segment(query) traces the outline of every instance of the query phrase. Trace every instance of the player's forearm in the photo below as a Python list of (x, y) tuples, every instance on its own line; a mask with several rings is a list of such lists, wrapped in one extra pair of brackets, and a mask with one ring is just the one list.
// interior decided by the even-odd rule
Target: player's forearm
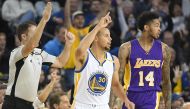
[(42, 91), (38, 96), (38, 99), (43, 103), (44, 103), (51, 92), (55, 84), (54, 80), (53, 82), (52, 80)]
[(121, 84), (117, 83), (119, 84), (112, 85), (112, 87), (114, 94), (118, 97), (124, 102), (126, 98), (126, 97), (123, 87), (122, 88)]
[(73, 44), (69, 43), (66, 42), (64, 49), (60, 55), (59, 54), (58, 59), (61, 64), (61, 68), (64, 67), (68, 60), (70, 56), (71, 49), (72, 45)]
[(70, 0), (66, 0), (65, 8), (64, 11), (65, 21), (65, 25), (68, 29), (71, 25), (71, 20), (70, 17), (71, 16), (70, 12), (71, 14), (70, 9)]
[(171, 85), (170, 81), (165, 81), (167, 82), (163, 82), (162, 89), (164, 99), (166, 106), (166, 108), (164, 109), (171, 109)]
[(119, 71), (119, 80), (122, 84), (123, 80), (124, 74), (124, 69), (120, 68)]
[(98, 25), (96, 25), (96, 26), (91, 32), (86, 35), (80, 43), (77, 49), (77, 55), (78, 53), (81, 54), (86, 53), (86, 51), (89, 47), (90, 49), (90, 46), (94, 40), (96, 35), (100, 29)]

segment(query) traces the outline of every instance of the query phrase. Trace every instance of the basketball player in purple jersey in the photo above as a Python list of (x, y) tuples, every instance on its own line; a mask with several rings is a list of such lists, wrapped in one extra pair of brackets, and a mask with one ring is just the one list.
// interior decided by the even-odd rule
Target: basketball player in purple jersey
[[(121, 78), (124, 73), (124, 78), (123, 78), (125, 86), (124, 86), (127, 92), (126, 93), (126, 94), (131, 102), (132, 101), (135, 105), (135, 109), (158, 109), (159, 101), (161, 89), (160, 87), (162, 81), (162, 91), (165, 103), (165, 109), (171, 109), (171, 93), (170, 74), (170, 70), (169, 66), (170, 62), (170, 58), (171, 54), (170, 55), (169, 47), (165, 44), (157, 40), (160, 34), (161, 29), (160, 28), (160, 22), (159, 17), (157, 14), (150, 12), (144, 12), (139, 18), (138, 26), (141, 31), (142, 31), (142, 35), (140, 38), (127, 42), (122, 45), (121, 46), (119, 50), (119, 60), (121, 65), (120, 70), (120, 76)], [(122, 109), (127, 109), (124, 105)]]

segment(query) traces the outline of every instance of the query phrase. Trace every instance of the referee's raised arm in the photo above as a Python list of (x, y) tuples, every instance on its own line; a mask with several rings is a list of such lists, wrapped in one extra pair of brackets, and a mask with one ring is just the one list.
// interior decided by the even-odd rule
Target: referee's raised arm
[(52, 6), (51, 2), (48, 2), (44, 10), (43, 16), (40, 22), (35, 29), (35, 32), (32, 34), (27, 34), (28, 36), (23, 35), (25, 34), (20, 34), (22, 35), (17, 37), (20, 37), (21, 41), (21, 42), (24, 46), (22, 50), (22, 53), (23, 57), (27, 57), (33, 50), (33, 49), (39, 45), (39, 42), (43, 32), (44, 28), (46, 24), (49, 20), (51, 16)]

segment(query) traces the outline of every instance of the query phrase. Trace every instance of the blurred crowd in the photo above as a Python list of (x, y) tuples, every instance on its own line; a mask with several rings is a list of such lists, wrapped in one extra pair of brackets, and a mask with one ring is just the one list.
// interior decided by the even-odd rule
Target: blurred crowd
[[(109, 27), (111, 33), (112, 41), (110, 53), (114, 55), (118, 56), (118, 50), (121, 44), (136, 38), (140, 37), (141, 33), (136, 26), (138, 17), (142, 12), (147, 11), (155, 12), (160, 15), (161, 25), (161, 33), (159, 39), (168, 45), (172, 54), (171, 61), (170, 71), (172, 87), (172, 109), (190, 109), (190, 87), (190, 0), (1, 0), (0, 3), (0, 44), (0, 78), (1, 82), (0, 91), (0, 104), (2, 104), (4, 92), (6, 88), (6, 83), (8, 79), (9, 65), (9, 57), (11, 50), (20, 45), (18, 38), (15, 34), (16, 30), (16, 27), (24, 22), (32, 20), (38, 23), (43, 14), (44, 8), (47, 2), (52, 2), (53, 9), (51, 18), (45, 28), (39, 47), (51, 54), (57, 56), (60, 54), (64, 47), (65, 39), (65, 31), (67, 30), (71, 32), (75, 35), (75, 41), (72, 47), (71, 54), (66, 66), (62, 69), (48, 68), (47, 66), (43, 66), (39, 84), (39, 92), (49, 83), (52, 70), (57, 70), (60, 77), (60, 80), (47, 100), (46, 105), (49, 109), (69, 109), (73, 99), (74, 77), (74, 53), (81, 40), (88, 32), (89, 27), (97, 22), (100, 17), (110, 11), (113, 23)], [(120, 109), (121, 102), (120, 104), (118, 99), (111, 107), (114, 109)], [(162, 109), (163, 99), (161, 98), (159, 109)]]

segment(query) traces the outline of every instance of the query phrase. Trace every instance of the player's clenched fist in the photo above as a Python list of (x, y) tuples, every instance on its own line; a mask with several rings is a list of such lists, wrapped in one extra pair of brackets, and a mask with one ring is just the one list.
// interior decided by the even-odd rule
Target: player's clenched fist
[(66, 43), (68, 43), (72, 44), (74, 42), (75, 38), (74, 34), (70, 32), (66, 31), (65, 33), (65, 37)]

